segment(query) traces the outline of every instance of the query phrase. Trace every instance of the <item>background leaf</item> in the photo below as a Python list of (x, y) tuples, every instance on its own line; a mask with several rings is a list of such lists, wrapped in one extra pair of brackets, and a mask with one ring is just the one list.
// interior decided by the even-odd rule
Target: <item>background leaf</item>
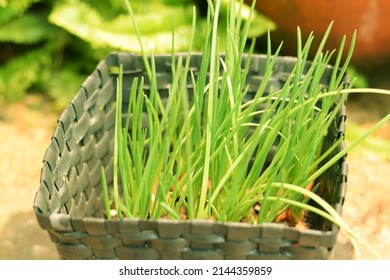
[(28, 13), (20, 17), (11, 20), (5, 24), (0, 27), (0, 42), (12, 42), (18, 44), (34, 44), (48, 38), (52, 35), (55, 27), (49, 24), (45, 18), (44, 14), (40, 13)]
[(25, 92), (39, 80), (44, 71), (48, 71), (51, 61), (50, 57), (45, 49), (39, 49), (32, 51), (14, 58), (2, 67), (0, 69), (0, 101), (12, 102), (18, 100), (24, 96)]
[[(99, 14), (97, 10), (85, 3), (78, 1), (70, 3), (61, 3), (53, 10), (49, 17), (50, 22), (66, 30), (72, 34), (90, 43), (92, 47), (97, 48), (107, 47), (112, 49), (138, 52), (140, 51), (135, 33), (129, 16), (121, 14), (110, 20), (106, 20)], [(143, 11), (136, 17), (143, 35), (144, 45), (154, 49), (155, 52), (166, 52), (171, 49), (172, 23), (173, 17), (175, 14), (175, 34), (176, 32), (175, 44), (178, 49), (182, 49), (188, 45), (188, 34), (190, 31), (192, 19), (192, 8), (189, 6), (177, 6), (173, 7), (157, 4), (152, 6), (148, 5), (143, 5), (143, 7), (148, 7), (149, 11)]]
[(7, 1), (5, 2), (5, 6), (2, 6), (0, 12), (0, 25), (4, 24), (5, 23), (9, 20), (16, 17), (21, 16), (27, 11), (29, 7), (33, 5), (33, 4), (41, 1), (43, 0), (16, 0), (18, 1), (12, 0), (14, 1)]

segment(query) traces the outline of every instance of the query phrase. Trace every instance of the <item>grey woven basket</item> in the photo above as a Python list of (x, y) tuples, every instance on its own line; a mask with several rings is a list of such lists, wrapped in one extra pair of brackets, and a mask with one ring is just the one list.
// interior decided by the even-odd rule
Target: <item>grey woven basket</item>
[[(108, 181), (112, 181), (114, 128), (115, 120), (116, 76), (111, 69), (122, 64), (124, 71), (124, 91), (128, 93), (132, 80), (136, 77), (147, 76), (142, 57), (128, 53), (113, 53), (99, 63), (96, 69), (86, 80), (66, 110), (60, 116), (49, 146), (44, 156), (40, 184), (34, 203), (35, 214), (42, 229), (47, 230), (51, 239), (55, 244), (60, 258), (65, 259), (326, 259), (330, 256), (338, 234), (338, 227), (319, 217), (312, 216), (312, 229), (300, 230), (285, 225), (268, 223), (254, 226), (242, 223), (223, 223), (204, 220), (181, 221), (167, 220), (148, 220), (124, 218), (123, 220), (105, 220), (103, 213), (104, 206), (100, 178), (101, 166), (105, 168)], [(347, 178), (347, 165), (344, 157), (318, 179), (322, 186), (320, 195), (324, 198), (340, 213), (343, 205)], [(289, 57), (279, 57), (274, 68), (274, 75), (271, 81), (274, 89), (280, 89), (296, 64), (296, 59)], [(251, 59), (248, 77), (249, 95), (255, 93), (261, 81), (265, 63), (265, 56), (255, 54)], [(162, 94), (168, 90), (170, 80), (171, 56), (155, 56), (158, 87)], [(343, 105), (325, 140), (325, 149), (344, 135), (346, 115)], [(200, 66), (201, 54), (194, 54), (191, 58), (191, 68), (195, 73)], [(332, 69), (330, 65), (322, 79), (323, 86), (327, 86)], [(338, 150), (345, 148), (343, 141)]]

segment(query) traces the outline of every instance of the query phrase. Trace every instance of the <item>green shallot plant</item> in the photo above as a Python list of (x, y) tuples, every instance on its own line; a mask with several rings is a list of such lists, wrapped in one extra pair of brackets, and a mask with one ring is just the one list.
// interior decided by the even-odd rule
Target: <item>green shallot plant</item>
[[(209, 219), (225, 222), (243, 222), (255, 224), (279, 221), (284, 214), (289, 213), (289, 223), (295, 225), (302, 220), (303, 210), (316, 213), (344, 229), (348, 234), (361, 242), (332, 206), (315, 192), (319, 187), (318, 178), (377, 128), (390, 119), (390, 114), (345, 149), (340, 149), (341, 137), (328, 149), (324, 150), (324, 140), (346, 99), (347, 94), (359, 91), (379, 92), (379, 90), (353, 89), (343, 82), (357, 34), (353, 35), (346, 60), (342, 64), (341, 59), (346, 39), (344, 37), (336, 57), (330, 82), (327, 87), (322, 86), (321, 80), (335, 52), (324, 52), (324, 46), (332, 25), (327, 30), (314, 58), (309, 61), (309, 50), (314, 39), (311, 34), (304, 45), (298, 28), (298, 49), (295, 66), (281, 89), (272, 89), (269, 84), (281, 46), (272, 55), (269, 33), (267, 55), (263, 78), (254, 96), (248, 97), (248, 87), (246, 83), (255, 42), (248, 44), (247, 39), (250, 21), (243, 22), (233, 0), (227, 22), (227, 40), (219, 40), (218, 26), (221, 1), (209, 2), (207, 21), (207, 37), (204, 42), (201, 65), (196, 74), (190, 67), (192, 49), (185, 55), (172, 53), (170, 73), (172, 77), (167, 98), (161, 96), (157, 87), (156, 66), (153, 54), (147, 57), (141, 43), (141, 49), (148, 75), (134, 80), (129, 93), (126, 119), (122, 120), (122, 98), (123, 72), (120, 66), (118, 70), (114, 159), (113, 194), (116, 217), (136, 217), (146, 219)], [(106, 204), (107, 218), (111, 220), (111, 205), (108, 187), (102, 171), (103, 192)], [(193, 21), (191, 42), (195, 37), (195, 20)], [(310, 206), (309, 201), (315, 201), (320, 207)], [(225, 51), (223, 55), (219, 52), (221, 42)], [(129, 12), (133, 15), (130, 3), (126, 1)], [(146, 92), (146, 80), (151, 81)], [(191, 92), (187, 85), (191, 80)]]

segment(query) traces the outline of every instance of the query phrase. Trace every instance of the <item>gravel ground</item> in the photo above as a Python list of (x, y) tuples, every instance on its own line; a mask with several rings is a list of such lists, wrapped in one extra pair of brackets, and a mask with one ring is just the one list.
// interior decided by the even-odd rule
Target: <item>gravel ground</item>
[(36, 96), (28, 96), (24, 101), (0, 109), (0, 152), (2, 156), (0, 164), (0, 259), (53, 259), (57, 258), (54, 247), (49, 241), (48, 235), (38, 227), (32, 208), (34, 197), (39, 185), (39, 181), (42, 158), (50, 140), (58, 115), (50, 110), (50, 106), (43, 99)]
[[(40, 229), (36, 221), (32, 208), (35, 193), (38, 189), (42, 157), (47, 147), (57, 119), (60, 113), (52, 111), (48, 102), (38, 96), (28, 95), (23, 101), (0, 109), (0, 152), (2, 156), (0, 164), (0, 259), (58, 259), (54, 246), (50, 241), (47, 233)], [(354, 231), (380, 254), (383, 259), (390, 259), (390, 189), (390, 158), (380, 151), (390, 147), (390, 126), (386, 125), (376, 136), (367, 141), (348, 155), (349, 172), (347, 198), (343, 210), (343, 217)], [(347, 125), (347, 133), (349, 124), (358, 130), (365, 130), (381, 115), (390, 107), (390, 98), (384, 99), (375, 99), (363, 96), (350, 100), (348, 107), (349, 119)], [(363, 247), (359, 255), (354, 251), (348, 238), (341, 231), (334, 252), (333, 259), (373, 259), (371, 255)]]

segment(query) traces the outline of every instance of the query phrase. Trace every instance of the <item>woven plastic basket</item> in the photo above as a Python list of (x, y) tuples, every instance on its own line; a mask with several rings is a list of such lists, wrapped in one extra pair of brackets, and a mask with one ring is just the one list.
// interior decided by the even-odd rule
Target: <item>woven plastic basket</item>
[[(330, 256), (338, 234), (338, 227), (319, 217), (311, 217), (315, 222), (312, 229), (302, 230), (280, 224), (267, 223), (254, 226), (242, 223), (224, 223), (201, 220), (186, 221), (126, 219), (109, 221), (104, 218), (104, 208), (100, 176), (101, 166), (105, 168), (108, 181), (112, 181), (114, 128), (115, 121), (116, 75), (111, 73), (111, 69), (122, 64), (124, 71), (124, 92), (129, 92), (129, 88), (134, 77), (147, 76), (142, 57), (128, 53), (113, 53), (99, 63), (96, 69), (86, 80), (68, 107), (60, 117), (49, 146), (44, 156), (40, 185), (34, 201), (34, 207), (37, 219), (42, 229), (47, 230), (51, 239), (55, 244), (60, 258), (65, 259), (326, 259)], [(324, 198), (340, 213), (344, 199), (347, 177), (347, 166), (345, 157), (320, 177), (322, 193), (319, 194)], [(274, 89), (280, 89), (296, 63), (296, 59), (289, 57), (278, 57), (274, 70), (274, 75), (271, 81)], [(170, 82), (171, 56), (155, 56), (158, 88), (162, 95), (167, 92)], [(265, 63), (265, 56), (255, 54), (251, 59), (251, 64), (248, 76), (249, 95), (255, 93), (261, 81)], [(344, 135), (345, 121), (345, 106), (343, 106), (336, 121), (332, 125), (325, 141), (325, 148)], [(191, 68), (195, 73), (200, 66), (201, 54), (193, 54), (191, 60)], [(330, 65), (322, 80), (323, 85), (327, 86), (332, 69)], [(339, 149), (344, 149), (344, 141)]]

